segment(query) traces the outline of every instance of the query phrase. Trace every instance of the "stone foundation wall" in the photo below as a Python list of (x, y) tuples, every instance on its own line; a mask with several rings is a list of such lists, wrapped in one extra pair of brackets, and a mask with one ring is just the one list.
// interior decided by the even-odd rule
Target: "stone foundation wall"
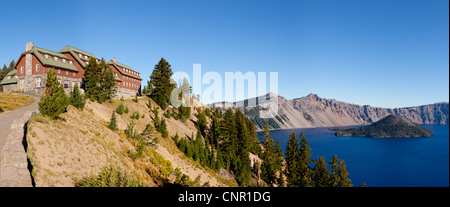
[[(18, 81), (20, 84), (20, 79), (25, 79), (24, 87), (21, 92), (31, 92), (39, 94), (43, 93), (45, 89), (45, 85), (47, 77), (47, 74), (30, 74), (32, 75), (20, 76), (18, 77)], [(62, 76), (57, 76), (63, 85), (66, 80), (70, 82), (69, 83), (68, 88), (63, 88), (67, 96), (71, 93), (69, 92), (73, 90), (73, 87), (72, 87), (74, 83), (78, 84), (78, 87), (82, 86), (81, 85), (82, 79), (73, 78)], [(36, 78), (41, 78), (41, 87), (38, 87), (36, 83)], [(85, 92), (81, 88), (80, 92)]]
[(125, 99), (132, 98), (136, 95), (138, 91), (129, 89), (123, 88), (118, 87), (117, 90), (115, 98), (119, 99), (123, 97)]
[(18, 84), (6, 84), (8, 85), (3, 85), (3, 92), (6, 93), (12, 92), (18, 90)]

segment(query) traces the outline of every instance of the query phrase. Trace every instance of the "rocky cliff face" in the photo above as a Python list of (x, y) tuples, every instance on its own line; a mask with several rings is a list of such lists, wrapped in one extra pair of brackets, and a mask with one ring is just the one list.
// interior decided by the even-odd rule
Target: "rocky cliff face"
[[(269, 121), (269, 125), (273, 128), (278, 128), (282, 129), (295, 128), (322, 127), (360, 125), (365, 125), (373, 123), (391, 114), (403, 116), (408, 120), (420, 124), (449, 124), (449, 103), (438, 103), (414, 107), (398, 108), (386, 108), (374, 107), (367, 105), (362, 106), (343, 102), (332, 99), (321, 98), (315, 94), (310, 94), (307, 96), (290, 100), (286, 100), (283, 96), (278, 96), (278, 113), (276, 117)], [(265, 120), (260, 119), (256, 110), (258, 107), (245, 107), (241, 110), (253, 120), (260, 129), (264, 127)], [(265, 99), (269, 95), (257, 97), (257, 100)], [(227, 104), (232, 106), (232, 108), (236, 108), (236, 104)]]

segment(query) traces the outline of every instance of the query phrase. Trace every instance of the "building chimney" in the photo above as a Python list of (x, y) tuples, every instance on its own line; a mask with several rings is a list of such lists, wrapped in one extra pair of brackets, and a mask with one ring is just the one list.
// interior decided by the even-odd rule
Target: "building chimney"
[(116, 62), (116, 57), (112, 57), (112, 60), (115, 64)]
[(27, 42), (26, 44), (26, 48), (25, 52), (27, 52), (31, 51), (32, 47), (33, 49), (34, 44), (31, 42)]

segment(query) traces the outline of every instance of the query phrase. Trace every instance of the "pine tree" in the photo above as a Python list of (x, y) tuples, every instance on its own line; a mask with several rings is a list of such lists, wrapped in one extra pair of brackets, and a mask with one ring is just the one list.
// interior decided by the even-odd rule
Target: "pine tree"
[(333, 187), (338, 187), (340, 182), (339, 167), (339, 162), (340, 160), (336, 157), (338, 156), (334, 154), (332, 157), (331, 161), (329, 163), (330, 167), (331, 165), (330, 176), (330, 186)]
[(262, 179), (268, 183), (271, 184), (275, 182), (276, 182), (276, 170), (277, 172), (276, 165), (276, 155), (274, 143), (272, 136), (271, 137), (268, 125), (268, 121), (266, 124), (265, 131), (262, 137), (263, 139), (264, 150), (262, 158), (261, 173)]
[(91, 58), (88, 63), (89, 64), (85, 67), (85, 71), (83, 79), (84, 87), (86, 96), (93, 101), (97, 101), (101, 103), (112, 98), (117, 90), (115, 86), (115, 78), (114, 74), (107, 64), (106, 64), (104, 59), (102, 58), (101, 62), (98, 65), (96, 58)]
[(86, 101), (82, 95), (80, 93), (79, 89), (78, 84), (76, 84), (73, 89), (70, 93), (69, 103), (75, 107), (79, 109), (83, 109), (85, 105)]
[(288, 183), (288, 186), (295, 187), (293, 186), (298, 186), (299, 182), (299, 177), (298, 179), (299, 171), (299, 164), (300, 160), (298, 144), (297, 139), (295, 132), (294, 132), (290, 135), (286, 148), (286, 152), (285, 156), (286, 162), (286, 175)]
[(330, 187), (330, 175), (328, 170), (326, 166), (325, 158), (323, 157), (321, 157), (316, 160), (315, 167), (313, 172), (313, 176), (314, 186), (317, 187)]
[(107, 127), (112, 130), (114, 131), (117, 130), (117, 121), (115, 113), (115, 111), (113, 111), (111, 117), (110, 122)]
[(101, 92), (100, 85), (101, 68), (99, 66), (95, 58), (91, 58), (85, 68), (85, 71), (83, 79), (85, 93), (88, 98), (92, 101), (96, 101), (99, 97)]
[(339, 187), (352, 187), (351, 180), (347, 177), (349, 174), (346, 168), (346, 165), (344, 160), (341, 160), (339, 166)]
[(164, 111), (170, 103), (170, 95), (175, 86), (171, 83), (170, 79), (173, 73), (170, 65), (164, 58), (160, 58), (162, 59), (156, 64), (152, 73), (150, 77), (150, 83), (149, 87), (151, 86), (152, 90), (151, 97), (156, 103), (160, 105)]
[(302, 132), (299, 138), (300, 140), (300, 150), (299, 158), (300, 156), (299, 169), (299, 186), (304, 187), (311, 187), (313, 186), (312, 177), (312, 173), (310, 165), (313, 163), (311, 149), (308, 145), (308, 143), (306, 139), (307, 138), (303, 136)]
[(47, 116), (53, 119), (57, 119), (61, 113), (65, 112), (69, 104), (69, 100), (65, 93), (62, 85), (58, 82), (56, 71), (52, 68), (47, 72), (47, 76), (46, 87), (44, 92), (39, 103), (38, 102), (39, 107), (39, 111), (40, 111), (42, 115)]
[(124, 112), (124, 107), (123, 103), (120, 103), (117, 109), (116, 110), (117, 114), (122, 115)]

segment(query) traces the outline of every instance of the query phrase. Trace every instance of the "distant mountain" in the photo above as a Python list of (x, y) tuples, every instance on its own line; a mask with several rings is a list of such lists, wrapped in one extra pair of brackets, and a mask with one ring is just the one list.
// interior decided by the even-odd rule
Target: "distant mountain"
[(387, 138), (396, 137), (400, 138), (419, 137), (431, 137), (434, 133), (430, 130), (417, 124), (405, 119), (404, 117), (396, 115), (390, 115), (368, 126), (350, 129), (337, 129), (335, 135), (338, 136), (357, 136), (377, 138)]
[[(449, 102), (444, 102), (414, 107), (396, 108), (386, 108), (374, 107), (367, 105), (362, 106), (343, 102), (332, 99), (321, 98), (315, 94), (310, 94), (304, 97), (288, 100), (283, 97), (272, 93), (251, 99), (232, 103), (228, 102), (210, 104), (209, 106), (220, 108), (224, 110), (230, 107), (236, 109), (236, 105), (244, 105), (241, 109), (256, 125), (258, 129), (263, 129), (265, 125), (266, 120), (269, 122), (269, 126), (273, 129), (303, 128), (316, 127), (331, 127), (338, 126), (367, 125), (376, 122), (389, 115), (399, 115), (414, 123), (421, 124), (449, 124)], [(274, 118), (268, 119), (263, 119), (259, 117), (259, 111), (267, 108), (267, 104), (260, 104), (267, 100), (270, 95), (277, 97), (278, 103), (278, 113)], [(256, 107), (248, 107), (248, 103), (253, 101), (257, 102)]]

